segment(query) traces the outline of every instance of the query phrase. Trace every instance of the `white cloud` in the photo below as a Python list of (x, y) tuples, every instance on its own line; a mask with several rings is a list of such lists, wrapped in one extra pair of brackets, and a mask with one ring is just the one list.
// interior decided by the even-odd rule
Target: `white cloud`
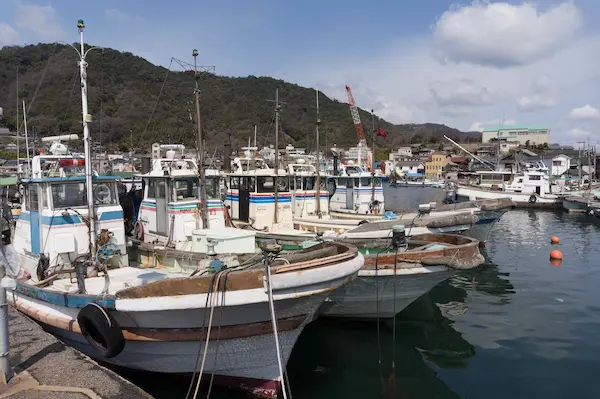
[(23, 2), (19, 2), (17, 8), (15, 16), (15, 25), (20, 28), (32, 31), (36, 35), (38, 40), (45, 41), (55, 41), (64, 38), (64, 33), (57, 20), (57, 15), (55, 10), (51, 5), (41, 6), (30, 4)]
[(105, 15), (106, 19), (112, 22), (115, 22), (123, 24), (129, 23), (131, 19), (129, 15), (117, 9), (111, 8), (105, 10)]
[(10, 25), (6, 23), (0, 22), (0, 48), (4, 47), (4, 46), (17, 44), (19, 41), (19, 36), (18, 32), (13, 29)]
[(535, 111), (555, 107), (556, 102), (550, 80), (547, 76), (543, 75), (537, 77), (526, 94), (522, 95), (517, 99), (517, 103), (520, 110), (527, 112)]
[(492, 103), (492, 96), (489, 90), (484, 86), (477, 84), (469, 79), (455, 79), (457, 80), (431, 82), (429, 86), (431, 92), (437, 104), (441, 107), (480, 106)]
[(495, 119), (495, 120), (486, 121), (482, 122), (473, 122), (468, 130), (471, 131), (482, 131), (486, 128), (498, 126), (507, 126), (516, 125), (516, 121), (512, 119), (508, 119), (504, 120)]
[(546, 108), (550, 108), (556, 105), (556, 101), (544, 94), (536, 94), (538, 93), (527, 96), (522, 96), (517, 100), (519, 108), (524, 111), (533, 111), (542, 109)]
[(600, 119), (600, 110), (588, 104), (581, 107), (572, 109), (569, 115), (569, 119), (580, 120), (589, 120)]
[(433, 27), (433, 46), (436, 57), (442, 61), (463, 62), (500, 67), (506, 67), (529, 64), (556, 53), (570, 44), (575, 34), (582, 24), (582, 18), (579, 9), (571, 2), (566, 2), (544, 11), (539, 11), (533, 3), (515, 5), (504, 3), (475, 2), (470, 5), (454, 7), (444, 13)]

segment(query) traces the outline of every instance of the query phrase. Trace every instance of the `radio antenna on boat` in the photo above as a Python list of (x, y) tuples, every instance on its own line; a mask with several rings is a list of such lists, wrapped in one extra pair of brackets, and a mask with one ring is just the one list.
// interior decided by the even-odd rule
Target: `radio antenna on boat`
[(81, 87), (82, 116), (85, 165), (85, 177), (87, 200), (89, 227), (89, 232), (90, 252), (93, 256), (96, 250), (96, 223), (93, 200), (92, 165), (90, 147), (90, 138), (89, 125), (92, 121), (92, 117), (88, 112), (87, 89), (87, 66), (86, 57), (91, 50), (96, 49), (96, 47), (91, 47), (85, 50), (84, 45), (84, 30), (85, 26), (84, 21), (80, 19), (77, 23), (77, 27), (80, 35), (80, 49), (77, 49), (75, 46), (71, 45), (77, 53), (79, 57), (78, 65), (80, 69)]
[(29, 149), (28, 136), (27, 120), (25, 102), (23, 99), (22, 103), (23, 109), (24, 128), (26, 145), (26, 152), (28, 168), (28, 172), (31, 177), (31, 161)]

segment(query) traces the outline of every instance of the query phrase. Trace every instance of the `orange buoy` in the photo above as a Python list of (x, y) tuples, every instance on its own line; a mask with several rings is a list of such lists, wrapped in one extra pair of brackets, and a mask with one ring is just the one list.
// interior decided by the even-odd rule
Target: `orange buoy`
[(560, 266), (562, 263), (562, 259), (550, 259), (550, 262), (551, 266), (556, 267)]
[(563, 259), (563, 255), (561, 251), (557, 250), (552, 250), (550, 253), (550, 259), (558, 259), (562, 260)]
[(555, 236), (552, 236), (551, 239), (551, 244), (559, 244), (560, 240), (559, 237)]

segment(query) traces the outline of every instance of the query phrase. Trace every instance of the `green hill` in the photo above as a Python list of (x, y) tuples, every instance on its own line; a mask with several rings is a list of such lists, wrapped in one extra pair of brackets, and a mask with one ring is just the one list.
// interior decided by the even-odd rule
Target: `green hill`
[[(110, 143), (124, 147), (132, 140), (135, 148), (141, 151), (148, 151), (152, 142), (182, 142), (187, 145), (194, 145), (194, 113), (193, 100), (194, 76), (192, 72), (173, 72), (129, 53), (105, 49), (90, 51), (88, 58), (89, 109), (95, 120), (91, 128), (94, 140), (99, 140), (106, 145)], [(279, 87), (280, 100), (286, 103), (281, 110), (281, 143), (314, 148), (315, 114), (315, 90), (271, 78), (250, 76), (236, 79), (203, 72), (199, 80), (202, 97), (202, 122), (209, 151), (220, 146), (230, 138), (234, 146), (244, 145), (253, 133), (254, 125), (258, 126), (258, 145), (274, 143), (274, 105), (266, 100), (274, 98), (275, 87)], [(30, 108), (28, 112), (28, 129), (46, 135), (81, 132), (81, 101), (77, 60), (74, 50), (68, 46), (57, 44), (40, 44), (22, 47), (16, 46), (0, 48), (0, 105), (4, 108), (5, 124), (14, 129), (16, 119), (17, 87), (17, 66), (19, 70), (19, 98), (24, 99)], [(477, 133), (468, 133), (437, 124), (413, 124), (395, 125), (380, 119), (380, 126), (388, 132), (388, 139), (377, 138), (377, 146), (395, 147), (409, 142), (442, 142), (444, 134), (461, 141), (481, 139)], [(348, 105), (321, 95), (320, 99), (322, 144), (345, 146), (355, 145), (357, 141)], [(361, 109), (360, 118), (370, 124), (370, 115)], [(365, 125), (365, 132), (371, 131)]]

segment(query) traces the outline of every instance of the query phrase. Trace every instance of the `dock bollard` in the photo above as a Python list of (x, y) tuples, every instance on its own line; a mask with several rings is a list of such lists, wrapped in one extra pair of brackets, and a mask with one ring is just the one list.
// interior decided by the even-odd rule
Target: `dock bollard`
[(5, 264), (0, 264), (0, 383), (6, 385), (15, 374), (10, 365), (8, 356), (10, 347), (9, 338), (8, 306), (6, 288), (14, 288), (16, 285), (15, 281), (11, 278), (6, 276)]

